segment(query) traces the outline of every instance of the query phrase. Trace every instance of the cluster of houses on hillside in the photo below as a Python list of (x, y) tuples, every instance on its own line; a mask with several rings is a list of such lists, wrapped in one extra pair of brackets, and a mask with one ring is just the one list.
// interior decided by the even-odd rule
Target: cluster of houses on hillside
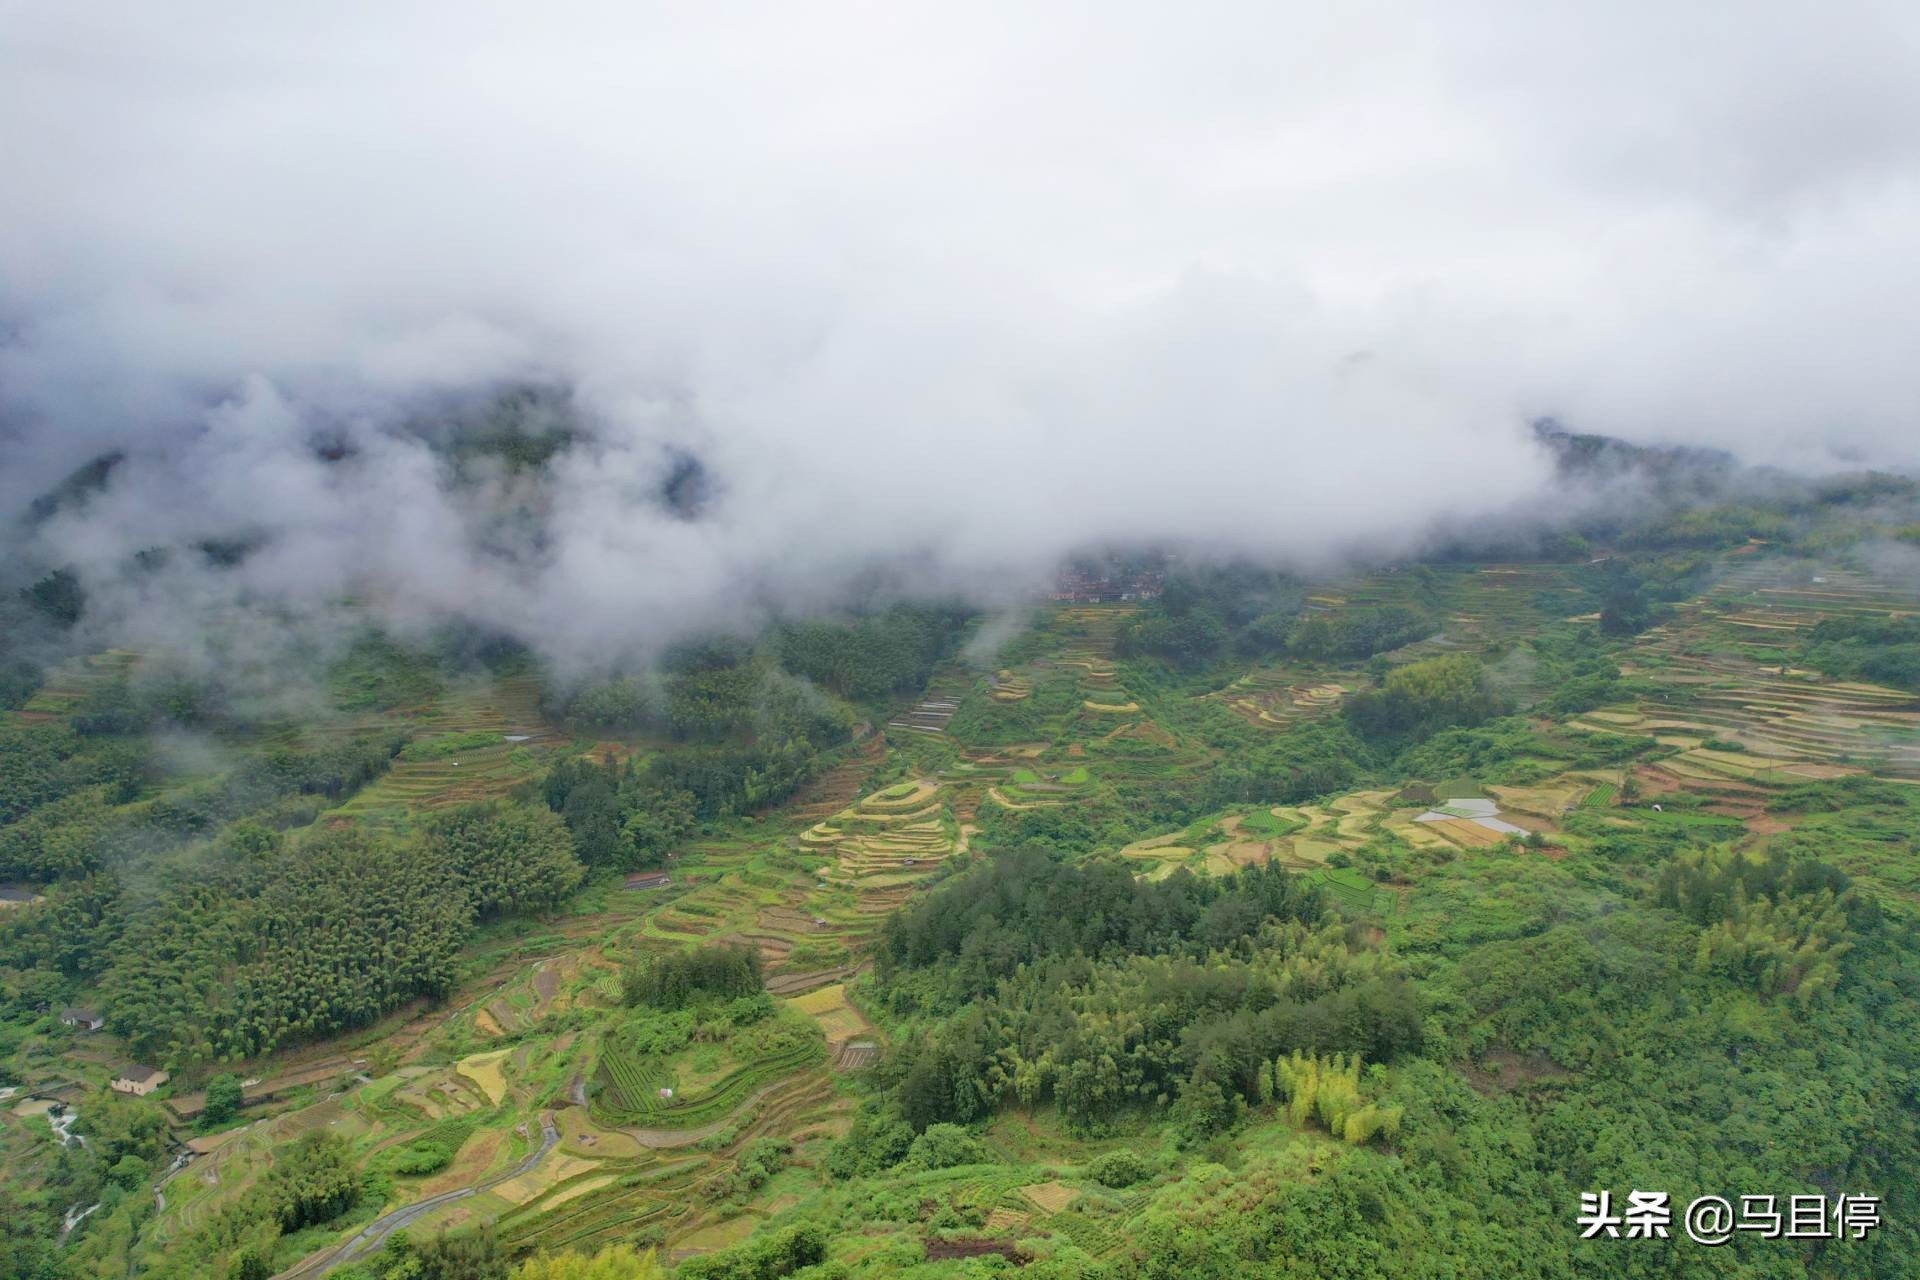
[[(142, 1097), (149, 1095), (168, 1082), (171, 1074), (161, 1069), (140, 1064), (130, 1064), (116, 1072), (110, 1083), (110, 1088), (117, 1092)], [(85, 1032), (98, 1032), (106, 1026), (106, 1019), (98, 1012), (86, 1006), (67, 1006), (60, 1011), (59, 1019), (63, 1025)]]
[(1093, 604), (1152, 600), (1159, 596), (1165, 585), (1168, 556), (1154, 555), (1143, 557), (1111, 558), (1101, 561), (1077, 560), (1063, 567), (1058, 573), (1049, 598), (1056, 603)]

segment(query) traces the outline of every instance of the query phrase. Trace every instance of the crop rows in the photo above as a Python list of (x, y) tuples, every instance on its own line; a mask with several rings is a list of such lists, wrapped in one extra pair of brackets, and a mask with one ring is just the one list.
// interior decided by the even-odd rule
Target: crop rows
[(1612, 782), (1600, 782), (1579, 801), (1579, 808), (1587, 810), (1597, 810), (1609, 806), (1617, 793), (1618, 788)]
[(809, 1042), (781, 1054), (749, 1063), (734, 1070), (697, 1099), (661, 1098), (658, 1091), (668, 1077), (657, 1064), (637, 1061), (620, 1052), (611, 1051), (602, 1058), (601, 1071), (605, 1087), (595, 1102), (595, 1117), (616, 1124), (644, 1123), (651, 1126), (674, 1128), (694, 1127), (717, 1119), (733, 1109), (760, 1085), (800, 1067), (820, 1055), (820, 1046)]
[(537, 1238), (543, 1247), (551, 1249), (595, 1243), (612, 1233), (630, 1238), (637, 1229), (683, 1209), (684, 1202), (676, 1204), (670, 1194), (691, 1187), (710, 1162), (697, 1159), (636, 1174), (628, 1174), (613, 1185), (567, 1202), (552, 1214), (543, 1214), (535, 1202), (501, 1221), (502, 1240), (511, 1246), (529, 1244)]

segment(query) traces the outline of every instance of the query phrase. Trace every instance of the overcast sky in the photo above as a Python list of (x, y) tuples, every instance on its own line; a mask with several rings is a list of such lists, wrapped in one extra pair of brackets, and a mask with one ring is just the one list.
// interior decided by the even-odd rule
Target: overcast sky
[[(273, 539), (243, 585), (302, 598), (371, 590), (425, 611), (467, 607), (517, 628), (579, 617), (581, 648), (709, 613), (734, 583), (830, 581), (873, 555), (922, 554), (956, 581), (1003, 581), (1089, 539), (1184, 536), (1284, 557), (1411, 539), (1432, 518), (1494, 510), (1538, 491), (1545, 467), (1521, 433), (1535, 415), (1633, 439), (1714, 444), (1796, 467), (1920, 463), (1920, 7), (1910, 3), (989, 4), (133, 4), (0, 1), (0, 498), (11, 511), (71, 465), (110, 445), (133, 455), (87, 520), (54, 522), (21, 555), (71, 559), (102, 580), (129, 548), (248, 527)], [(418, 397), (516, 377), (572, 384), (600, 431), (595, 449), (562, 461), (537, 562), (490, 559), (419, 445), (381, 430)], [(644, 505), (670, 444), (699, 453), (721, 485), (709, 517), (688, 525)], [(363, 453), (344, 474), (311, 458), (314, 425), (347, 423)]]

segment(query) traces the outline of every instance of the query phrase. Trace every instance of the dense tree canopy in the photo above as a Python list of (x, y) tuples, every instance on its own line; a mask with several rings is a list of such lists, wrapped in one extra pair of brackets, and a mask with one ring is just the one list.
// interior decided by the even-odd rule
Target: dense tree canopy
[(1813, 627), (1802, 649), (1801, 660), (1819, 670), (1839, 678), (1870, 680), (1908, 690), (1920, 691), (1920, 618), (1887, 616), (1824, 620)]
[(1271, 865), (1212, 880), (1178, 872), (1162, 882), (1140, 881), (1116, 863), (1065, 864), (1028, 850), (1001, 855), (943, 887), (888, 922), (879, 990), (895, 1014), (946, 1015), (938, 1035), (904, 1049), (894, 1063), (896, 1104), (911, 1128), (977, 1120), (1005, 1102), (1052, 1102), (1076, 1127), (1098, 1126), (1132, 1110), (1161, 1108), (1185, 1098), (1187, 1119), (1203, 1137), (1228, 1122), (1238, 1107), (1271, 1093), (1270, 1061), (1287, 1053), (1344, 1051), (1388, 1061), (1420, 1044), (1420, 1017), (1410, 987), (1379, 952), (1355, 947), (1338, 924), (1315, 928), (1322, 910), (1318, 893), (1301, 880)]
[(786, 669), (842, 696), (863, 702), (916, 690), (924, 686), (936, 662), (950, 652), (966, 610), (900, 603), (869, 616), (846, 622), (806, 621), (783, 624), (776, 630), (780, 660)]
[(683, 1008), (697, 1001), (711, 999), (729, 1000), (755, 995), (764, 989), (759, 954), (750, 947), (715, 944), (679, 951), (646, 955), (630, 966), (623, 978), (624, 999), (628, 1005), (643, 1004), (668, 1011)]
[(583, 871), (565, 823), (548, 809), (524, 806), (483, 803), (450, 809), (427, 820), (423, 841), (429, 854), (451, 869), (476, 916), (482, 919), (550, 907), (558, 903), (579, 884)]
[(452, 983), (454, 960), (472, 911), (453, 868), (417, 844), (386, 842), (356, 828), (340, 827), (317, 832), (269, 864), (243, 869), (229, 884), (182, 883), (134, 919), (105, 979), (109, 1016), (135, 1052), (170, 1063), (251, 1055), (281, 1043), (328, 1033), (369, 1021), (414, 995), (441, 995)]
[(1124, 656), (1141, 655), (1157, 658), (1182, 671), (1195, 671), (1229, 654), (1269, 653), (1283, 649), (1305, 598), (1301, 584), (1289, 575), (1243, 563), (1220, 566), (1189, 566), (1169, 576), (1159, 596), (1143, 604), (1138, 617), (1117, 636), (1117, 651)]
[(1482, 663), (1471, 655), (1455, 654), (1422, 660), (1390, 671), (1376, 688), (1360, 692), (1347, 700), (1343, 713), (1363, 737), (1391, 744), (1417, 741), (1449, 727), (1471, 727), (1503, 712), (1506, 702), (1492, 686)]
[(1438, 628), (1430, 617), (1403, 604), (1312, 613), (1302, 618), (1287, 636), (1287, 651), (1305, 658), (1356, 660), (1394, 649), (1429, 636)]

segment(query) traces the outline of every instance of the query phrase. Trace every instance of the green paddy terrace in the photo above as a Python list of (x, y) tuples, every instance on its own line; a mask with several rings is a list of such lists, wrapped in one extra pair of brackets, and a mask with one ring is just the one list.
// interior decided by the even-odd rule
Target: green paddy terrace
[(524, 674), (484, 683), (471, 683), (451, 690), (406, 717), (405, 722), (417, 735), (384, 775), (362, 789), (336, 811), (338, 816), (394, 822), (410, 813), (501, 796), (517, 785), (541, 774), (567, 739), (544, 723), (538, 706), (539, 690), (536, 677)]
[[(688, 847), (673, 861), (666, 886), (634, 890), (602, 882), (553, 922), (497, 925), (470, 956), (471, 981), (443, 1008), (406, 1010), (341, 1042), (252, 1064), (248, 1115), (267, 1117), (194, 1143), (204, 1153), (164, 1185), (166, 1204), (143, 1234), (139, 1251), (156, 1263), (170, 1242), (242, 1196), (272, 1164), (273, 1152), (303, 1132), (322, 1127), (349, 1138), (364, 1169), (388, 1179), (383, 1214), (412, 1203), (433, 1206), (405, 1223), (413, 1232), (494, 1220), (510, 1244), (604, 1243), (648, 1230), (676, 1249), (687, 1239), (711, 1247), (749, 1231), (761, 1212), (731, 1196), (735, 1165), (752, 1143), (769, 1137), (807, 1148), (845, 1128), (842, 1073), (871, 1065), (879, 1041), (836, 979), (852, 972), (860, 946), (896, 898), (867, 901), (859, 884), (822, 886), (816, 873), (835, 869), (778, 831), (748, 824), (741, 834)], [(699, 939), (750, 942), (767, 958), (785, 1037), (764, 1053), (742, 1036), (661, 1058), (633, 1052), (620, 999), (621, 968), (638, 951)], [(286, 1245), (308, 1253), (288, 1274), (309, 1275), (357, 1256), (347, 1241), (378, 1216), (372, 1210)], [(543, 1125), (561, 1136), (543, 1152)], [(436, 1202), (436, 1198), (468, 1187), (476, 1193)], [(177, 1100), (190, 1115), (198, 1097)]]
[[(1151, 1222), (1230, 1224), (1285, 1187), (1321, 1179), (1369, 1154), (1263, 1110), (1196, 1162), (1162, 1126), (1092, 1136), (1065, 1132), (1050, 1111), (1003, 1111), (951, 1168), (909, 1160), (880, 1180), (828, 1178), (826, 1137), (844, 1131), (861, 1091), (843, 1064), (866, 1062), (889, 1028), (862, 1006), (860, 958), (886, 914), (1007, 815), (1068, 814), (1134, 788), (1191, 784), (1240, 749), (1231, 725), (1258, 721), (1225, 690), (1196, 692), (1111, 656), (1124, 609), (1055, 609), (986, 672), (941, 674), (960, 704), (941, 735), (895, 728), (843, 774), (844, 788), (735, 834), (683, 850), (651, 904), (554, 980), (589, 1026), (528, 1062), (498, 1059), (510, 1089), (467, 1158), (469, 1170), (511, 1170), (537, 1107), (561, 1116), (561, 1160), (507, 1180), (447, 1212), (463, 1222), (490, 1215), (520, 1245), (658, 1237), (678, 1256), (804, 1220), (837, 1222), (832, 1257), (866, 1275), (895, 1274), (989, 1249), (1060, 1260), (1125, 1258)], [(1687, 692), (1526, 722), (1473, 763), (1290, 805), (1233, 805), (1114, 847), (1144, 875), (1211, 874), (1273, 861), (1315, 877), (1332, 905), (1415, 963), (1537, 933), (1564, 916), (1604, 913), (1646, 890), (1648, 871), (1620, 849), (1723, 843), (1758, 852), (1811, 835), (1849, 872), (1911, 899), (1913, 808), (1902, 789), (1825, 806), (1806, 792), (1874, 772), (1900, 777), (1915, 713), (1905, 695), (1765, 667), (1735, 611), (1783, 569), (1772, 564), (1739, 578), (1625, 650), (1634, 677)], [(821, 1040), (755, 1061), (719, 1054), (695, 1072), (680, 1061), (623, 1053), (612, 1008), (613, 959), (627, 946), (674, 945), (720, 937), (758, 947), (788, 1015), (812, 1020)], [(1445, 612), (1447, 631), (1390, 658), (1526, 642), (1530, 627), (1560, 623), (1579, 603), (1557, 566), (1439, 570), (1440, 587), (1372, 578), (1346, 595), (1370, 603), (1413, 598)], [(512, 1040), (517, 1001), (498, 996), (447, 1035), (441, 1082), (459, 1092), (496, 1049), (480, 1012)], [(1492, 1044), (1462, 1068), (1487, 1093), (1551, 1086), (1557, 1068)], [(733, 1173), (752, 1139), (773, 1134), (797, 1143), (792, 1165), (749, 1193)], [(1770, 610), (1808, 615), (1885, 605), (1884, 588), (1767, 597)], [(1355, 677), (1335, 667), (1297, 664), (1279, 687), (1323, 688)], [(1123, 1151), (1142, 1156), (1144, 1174), (1103, 1183), (1101, 1158)], [(1299, 720), (1333, 712), (1336, 697)]]
[(1689, 749), (1656, 785), (1700, 790), (1696, 783), (1730, 779), (1737, 784), (1756, 773), (1814, 779), (1870, 769), (1881, 775), (1920, 781), (1920, 697), (1899, 689), (1831, 678), (1795, 665), (1795, 654), (1815, 625), (1827, 619), (1910, 613), (1917, 601), (1893, 585), (1860, 573), (1810, 562), (1746, 557), (1699, 599), (1683, 605), (1675, 619), (1647, 633), (1623, 657), (1623, 670), (1657, 686), (1657, 694), (1628, 705), (1600, 709), (1586, 717), (1582, 726), (1603, 731), (1650, 733)]
[[(275, 1263), (303, 1276), (353, 1262), (363, 1227), (378, 1241), (403, 1206), (410, 1231), (496, 1219), (511, 1243), (629, 1239), (642, 1226), (710, 1248), (750, 1229), (756, 1212), (729, 1195), (737, 1155), (760, 1141), (813, 1144), (844, 1128), (843, 1074), (872, 1066), (881, 1043), (844, 988), (883, 918), (959, 844), (936, 782), (889, 787), (864, 808), (862, 793), (887, 749), (872, 737), (820, 772), (774, 820), (740, 819), (675, 854), (660, 882), (632, 888), (603, 875), (546, 920), (515, 919), (481, 926), (463, 955), (457, 992), (437, 1006), (418, 1000), (343, 1036), (220, 1067), (246, 1078), (242, 1122), (200, 1134), (204, 1071), (183, 1073), (160, 1097), (195, 1158), (160, 1182), (153, 1209), (132, 1238), (103, 1214), (88, 1230), (86, 1248), (164, 1276), (177, 1247), (255, 1187), (290, 1141), (318, 1128), (347, 1138), (376, 1195), (346, 1220), (282, 1240)], [(571, 753), (626, 756), (648, 744), (578, 741), (543, 719), (530, 675), (409, 687), (403, 702), (377, 696), (325, 726), (267, 732), (262, 744), (393, 729), (410, 739), (386, 772), (320, 820), (408, 827), (437, 808), (506, 794)], [(761, 951), (783, 1024), (799, 1041), (763, 1054), (745, 1040), (645, 1067), (622, 1059), (620, 971), (637, 953), (696, 940), (743, 942)], [(89, 1037), (56, 1036), (55, 1055), (27, 1062), (36, 1095), (59, 1089), (79, 1100), (104, 1087), (129, 1059), (109, 1031)], [(136, 666), (135, 654), (111, 654), (67, 664), (15, 718), (30, 725), (62, 717)], [(0, 1118), (3, 1140), (36, 1154), (53, 1151), (43, 1101), (25, 1098)], [(646, 1105), (616, 1088), (641, 1071), (674, 1080), (674, 1105)], [(845, 845), (799, 837), (821, 821), (845, 829)], [(170, 787), (197, 781), (176, 773)]]
[[(463, 989), (443, 1007), (412, 1006), (340, 1040), (246, 1064), (249, 1125), (194, 1141), (202, 1156), (166, 1182), (165, 1202), (137, 1246), (150, 1261), (254, 1186), (283, 1144), (312, 1127), (348, 1136), (364, 1169), (387, 1180), (386, 1205), (282, 1244), (289, 1275), (316, 1275), (363, 1255), (353, 1238), (369, 1226), (378, 1236), (400, 1209), (411, 1232), (494, 1221), (510, 1245), (592, 1245), (647, 1234), (676, 1252), (721, 1246), (748, 1234), (768, 1210), (734, 1191), (740, 1156), (769, 1139), (796, 1147), (796, 1169), (774, 1183), (790, 1202), (794, 1179), (847, 1124), (846, 1074), (871, 1067), (885, 1038), (859, 1010), (846, 987), (884, 918), (967, 844), (940, 778), (911, 776), (911, 760), (873, 736), (845, 752), (775, 816), (740, 820), (675, 852), (661, 873), (597, 882), (555, 919), (489, 926), (468, 954)], [(531, 689), (460, 690), (430, 716), (392, 771), (330, 816), (396, 823), (460, 800), (498, 793), (564, 752), (621, 753), (623, 744), (570, 742), (539, 721)], [(636, 953), (714, 940), (749, 945), (760, 954), (787, 1038), (763, 1052), (749, 1035), (664, 1056), (646, 1052), (625, 1035), (619, 973)], [(169, 1100), (183, 1120), (199, 1114), (196, 1091)], [(900, 782), (868, 783), (887, 770), (909, 774)]]
[[(979, 1150), (952, 1167), (897, 1166), (884, 1182), (833, 1179), (824, 1167), (891, 1029), (863, 1004), (865, 958), (888, 915), (1010, 816), (1065, 814), (1139, 788), (1188, 786), (1260, 737), (1330, 714), (1364, 675), (1334, 664), (1278, 663), (1200, 692), (1112, 656), (1125, 606), (1053, 609), (984, 671), (942, 667), (935, 688), (958, 705), (939, 733), (905, 725), (865, 738), (778, 812), (730, 824), (677, 850), (660, 877), (597, 881), (553, 919), (488, 926), (468, 956), (460, 991), (442, 1007), (410, 1006), (351, 1036), (247, 1065), (249, 1107), (242, 1125), (191, 1139), (199, 1156), (168, 1180), (130, 1255), (159, 1269), (167, 1249), (245, 1193), (298, 1134), (323, 1127), (348, 1139), (362, 1168), (384, 1180), (384, 1202), (285, 1242), (275, 1263), (302, 1277), (353, 1261), (355, 1234), (411, 1204), (410, 1232), (491, 1222), (516, 1249), (655, 1240), (676, 1258), (805, 1219), (839, 1222), (832, 1257), (869, 1275), (891, 1274), (986, 1243), (1048, 1258), (1123, 1258), (1147, 1219), (1227, 1223), (1282, 1185), (1326, 1177), (1356, 1150), (1268, 1110), (1194, 1161), (1163, 1126), (1096, 1136), (1067, 1133), (1049, 1111), (1005, 1110), (978, 1134)], [(1646, 888), (1646, 868), (1620, 858), (1621, 839), (1730, 843), (1756, 852), (1817, 836), (1824, 857), (1902, 900), (1920, 901), (1908, 787), (1821, 803), (1806, 791), (1868, 777), (1914, 778), (1920, 715), (1910, 694), (1821, 677), (1791, 665), (1796, 637), (1824, 617), (1913, 606), (1912, 598), (1860, 575), (1753, 557), (1622, 653), (1639, 693), (1630, 701), (1532, 721), (1482, 762), (1288, 805), (1231, 805), (1112, 846), (1143, 875), (1214, 874), (1273, 861), (1315, 878), (1334, 908), (1415, 961), (1536, 934), (1564, 916), (1600, 914)], [(394, 823), (466, 797), (501, 794), (565, 753), (592, 749), (539, 722), (535, 690), (510, 681), (442, 693), (417, 713), (417, 749), (335, 815)], [(1319, 607), (1414, 602), (1447, 618), (1444, 632), (1390, 659), (1513, 644), (1576, 611), (1577, 593), (1558, 566), (1481, 566), (1376, 575), (1317, 595)], [(718, 940), (751, 945), (763, 959), (776, 1008), (765, 1026), (657, 1053), (620, 1002), (620, 971), (637, 952)], [(85, 667), (44, 691), (26, 713), (51, 715), (84, 695)], [(1101, 1158), (1123, 1150), (1143, 1156), (1145, 1174), (1120, 1186), (1101, 1181)], [(772, 1177), (747, 1176), (769, 1140), (791, 1147)], [(99, 1083), (107, 1065), (74, 1056), (73, 1074)], [(17, 1146), (26, 1120), (9, 1115), (4, 1140)], [(197, 1096), (182, 1092), (172, 1104), (190, 1118)]]
[[(1436, 621), (1434, 634), (1389, 652), (1386, 659), (1396, 665), (1446, 653), (1477, 652), (1522, 640), (1547, 625), (1581, 613), (1590, 597), (1579, 566), (1557, 564), (1413, 565), (1326, 584), (1305, 597), (1307, 615), (1396, 606), (1412, 609)], [(1256, 665), (1211, 696), (1258, 728), (1279, 732), (1336, 710), (1347, 695), (1371, 682), (1358, 664), (1285, 660)]]
[(48, 672), (40, 688), (18, 710), (7, 714), (19, 723), (30, 724), (46, 723), (67, 718), (80, 708), (89, 694), (114, 681), (124, 678), (137, 667), (140, 655), (128, 650), (111, 650), (101, 653), (71, 658)]
[[(1041, 616), (1031, 632), (1014, 642), (1001, 660), (1018, 659), (1015, 665), (977, 676), (962, 698), (948, 733), (959, 750), (943, 763), (939, 778), (955, 793), (956, 811), (969, 823), (985, 808), (1015, 811), (1066, 806), (1115, 781), (1163, 779), (1201, 767), (1211, 753), (1198, 735), (1163, 723), (1169, 713), (1184, 713), (1188, 699), (1180, 693), (1167, 697), (1133, 679), (1138, 670), (1114, 657), (1115, 633), (1137, 613), (1131, 605), (1061, 607)], [(1005, 694), (1015, 681), (1023, 692), (1016, 699)]]

